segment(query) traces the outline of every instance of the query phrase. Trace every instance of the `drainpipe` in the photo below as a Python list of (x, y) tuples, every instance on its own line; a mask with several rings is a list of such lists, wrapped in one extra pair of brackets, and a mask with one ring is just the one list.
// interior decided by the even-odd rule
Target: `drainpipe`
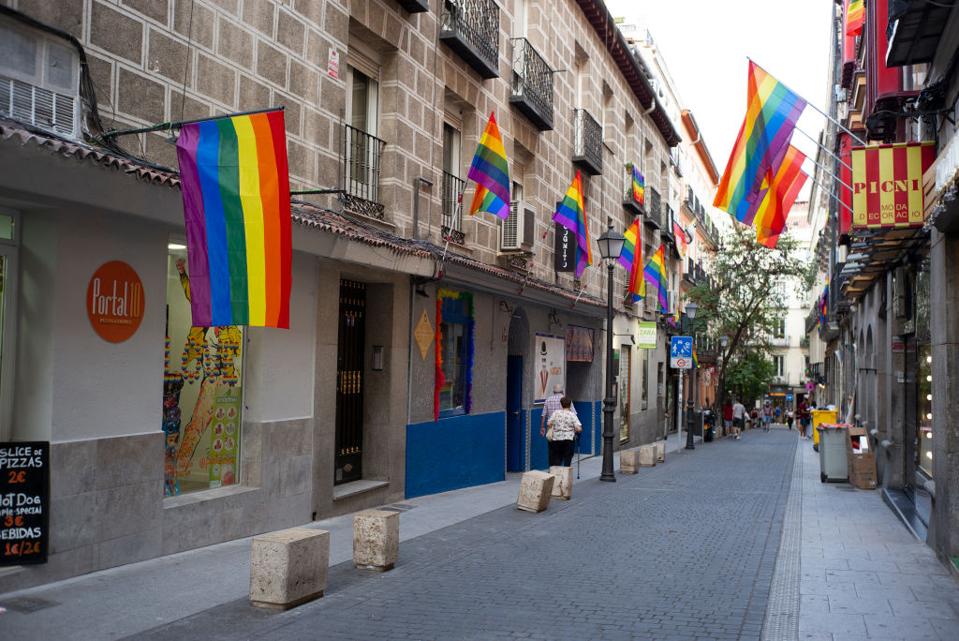
[(834, 354), (837, 360), (838, 375), (837, 376), (838, 385), (837, 404), (837, 409), (841, 411), (844, 384), (843, 373), (842, 352), (841, 348), (834, 351)]
[(651, 103), (651, 106), (646, 110), (643, 112), (643, 116), (651, 114), (656, 108), (657, 104), (655, 99), (655, 97)]

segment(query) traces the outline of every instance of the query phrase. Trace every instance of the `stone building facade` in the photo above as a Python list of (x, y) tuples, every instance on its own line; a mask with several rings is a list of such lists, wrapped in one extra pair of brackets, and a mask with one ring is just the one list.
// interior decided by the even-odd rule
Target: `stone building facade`
[[(361, 0), (168, 0), (141, 2), (4, 0), (0, 5), (0, 29), (44, 70), (0, 64), (4, 95), (43, 94), (64, 68), (70, 74), (56, 90), (71, 99), (72, 119), (45, 117), (33, 101), (0, 108), (0, 217), (12, 231), (0, 240), (4, 279), (2, 441), (43, 440), (53, 443), (50, 563), (0, 574), (0, 590), (16, 588), (439, 491), (505, 479), (506, 472), (545, 466), (547, 445), (539, 434), (542, 371), (573, 396), (586, 428), (580, 451), (599, 454), (606, 277), (594, 245), (594, 265), (579, 279), (555, 269), (556, 232), (551, 215), (577, 170), (582, 172), (590, 233), (594, 242), (610, 224), (620, 232), (638, 216), (643, 222), (644, 256), (664, 242), (672, 249), (670, 194), (683, 192), (679, 168), (669, 154), (682, 137), (651, 89), (648, 69), (632, 52), (600, 0)], [(190, 327), (182, 211), (171, 128), (115, 137), (109, 131), (274, 107), (284, 107), (293, 204), (293, 286), (290, 330)], [(141, 280), (146, 304), (139, 330), (125, 342), (105, 344), (84, 316), (84, 293), (97, 268), (110, 261), (126, 262)], [(665, 332), (654, 347), (618, 363), (619, 384), (644, 401), (618, 408), (623, 447), (648, 442), (660, 435), (665, 408)], [(515, 207), (508, 221), (463, 212), (473, 196), (466, 169), (490, 113), (496, 114), (509, 159)], [(617, 267), (613, 300), (626, 334), (641, 321), (663, 323), (650, 305), (623, 306), (626, 274)], [(647, 206), (627, 202), (627, 169), (636, 163), (646, 176)]]

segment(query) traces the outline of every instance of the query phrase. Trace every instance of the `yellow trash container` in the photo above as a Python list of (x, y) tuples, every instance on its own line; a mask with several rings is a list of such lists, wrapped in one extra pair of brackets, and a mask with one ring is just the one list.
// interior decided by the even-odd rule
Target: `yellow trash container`
[(813, 441), (814, 450), (818, 451), (820, 436), (817, 428), (822, 424), (834, 424), (838, 422), (838, 410), (814, 409), (810, 412), (812, 421)]

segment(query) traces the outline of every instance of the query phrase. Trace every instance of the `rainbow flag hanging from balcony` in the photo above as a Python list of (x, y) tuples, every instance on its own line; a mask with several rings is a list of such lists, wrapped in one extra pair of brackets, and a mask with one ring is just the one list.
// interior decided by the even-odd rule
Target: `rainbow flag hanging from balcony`
[(762, 183), (774, 166), (777, 154), (788, 142), (806, 102), (750, 60), (748, 75), (747, 111), (714, 199), (714, 206), (727, 211), (740, 221), (744, 221), (753, 205), (761, 196)]
[(510, 179), (505, 148), (493, 113), (492, 111), (473, 158), (467, 177), (477, 183), (477, 187), (470, 208), (470, 215), (483, 211), (491, 213), (505, 220), (509, 217), (510, 189)]
[(282, 109), (268, 112), (219, 118), (183, 125), (176, 146), (180, 172), (190, 272), (192, 324), (199, 327), (241, 325), (288, 328), (291, 284), (291, 214), (284, 114)]
[(626, 269), (629, 274), (627, 293), (633, 303), (639, 300), (645, 295), (644, 280), (640, 277), (642, 261), (642, 236), (638, 217), (624, 233), (625, 241), (618, 262)]
[(849, 0), (847, 9), (845, 22), (846, 26), (846, 35), (853, 36), (861, 34), (865, 20), (865, 13), (864, 0)]
[(662, 244), (646, 264), (644, 270), (644, 280), (646, 285), (652, 287), (656, 293), (661, 313), (665, 314), (669, 311), (668, 300), (668, 285), (667, 274), (665, 264), (665, 252), (664, 247)]
[(566, 228), (576, 236), (578, 249), (577, 256), (577, 265), (574, 276), (579, 279), (586, 267), (592, 264), (591, 245), (585, 211), (583, 192), (580, 172), (577, 171), (573, 181), (553, 216), (552, 220)]
[(634, 201), (642, 207), (645, 203), (645, 180), (643, 174), (640, 173), (637, 166), (634, 163), (631, 167), (631, 187)]

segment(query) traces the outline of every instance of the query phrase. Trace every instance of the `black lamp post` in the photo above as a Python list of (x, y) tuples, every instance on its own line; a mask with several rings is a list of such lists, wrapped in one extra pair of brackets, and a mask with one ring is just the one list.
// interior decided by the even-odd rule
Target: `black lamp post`
[(613, 461), (613, 419), (615, 404), (613, 396), (613, 374), (612, 370), (613, 358), (613, 278), (614, 266), (620, 255), (625, 241), (625, 236), (615, 231), (610, 224), (608, 229), (598, 240), (600, 253), (606, 264), (608, 272), (607, 302), (605, 396), (604, 400), (603, 451), (602, 469), (600, 481), (611, 482), (616, 482)]
[[(694, 367), (690, 369), (690, 390), (689, 399), (687, 403), (687, 441), (685, 449), (690, 450), (695, 450), (693, 430), (695, 422), (695, 414), (694, 412), (697, 393), (696, 380), (696, 371)], [(685, 313), (691, 322), (690, 333), (694, 335), (692, 324), (698, 308), (696, 304), (691, 302), (685, 306)]]

